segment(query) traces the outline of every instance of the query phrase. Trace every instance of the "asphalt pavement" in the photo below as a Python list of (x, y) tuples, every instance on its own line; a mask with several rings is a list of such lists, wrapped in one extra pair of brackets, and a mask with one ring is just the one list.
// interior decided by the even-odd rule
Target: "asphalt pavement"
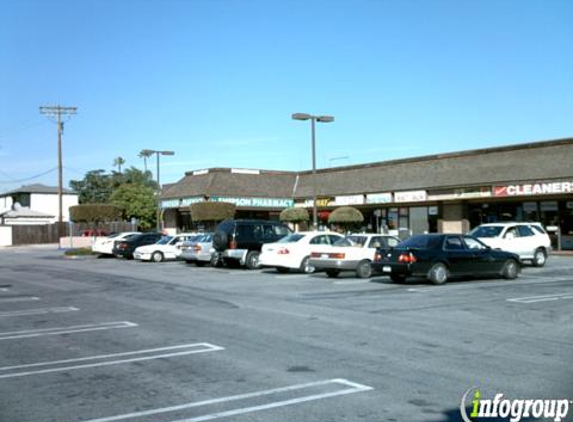
[[(63, 259), (61, 251), (51, 248), (13, 248), (0, 250), (0, 422), (194, 422), (215, 420), (269, 422), (408, 421), (459, 421), (463, 394), (478, 387), (483, 397), (492, 398), (500, 392), (508, 399), (573, 399), (573, 256), (551, 256), (545, 268), (525, 267), (518, 280), (486, 279), (465, 279), (438, 286), (419, 280), (398, 286), (382, 275), (361, 281), (350, 274), (332, 280), (324, 274), (279, 274), (272, 270), (255, 270), (200, 268), (180, 262), (148, 263), (111, 259)], [(573, 403), (566, 420), (573, 420)]]

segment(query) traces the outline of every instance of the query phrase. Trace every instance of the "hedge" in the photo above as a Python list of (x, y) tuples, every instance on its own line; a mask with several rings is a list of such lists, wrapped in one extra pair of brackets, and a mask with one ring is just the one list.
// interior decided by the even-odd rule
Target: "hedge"
[(279, 219), (284, 222), (290, 222), (294, 223), (307, 222), (310, 220), (308, 211), (306, 208), (302, 208), (290, 207), (292, 208), (287, 208), (283, 210), (280, 214)]
[(92, 223), (117, 221), (121, 219), (122, 211), (119, 207), (108, 204), (84, 204), (70, 207), (70, 220), (77, 223), (80, 222)]
[(222, 221), (226, 219), (232, 218), (235, 216), (236, 208), (235, 204), (223, 202), (202, 202), (189, 205), (190, 207), (191, 219), (196, 222), (217, 221)]
[(344, 206), (334, 210), (330, 215), (328, 219), (328, 223), (333, 224), (341, 224), (360, 223), (364, 221), (363, 214), (357, 209), (353, 207), (348, 206)]

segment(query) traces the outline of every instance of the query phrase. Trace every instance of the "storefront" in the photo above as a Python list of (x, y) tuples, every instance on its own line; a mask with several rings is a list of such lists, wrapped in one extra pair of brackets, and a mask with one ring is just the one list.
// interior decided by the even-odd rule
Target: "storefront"
[(482, 223), (501, 221), (539, 221), (552, 233), (555, 245), (565, 249), (573, 249), (573, 138), (509, 146), (318, 170), (314, 176), (311, 172), (289, 172), (216, 168), (185, 173), (185, 177), (161, 195), (166, 226), (182, 230), (195, 227), (188, 205), (203, 201), (233, 202), (237, 208), (236, 218), (278, 219), (282, 210), (293, 206), (306, 208), (312, 213), (313, 199), (316, 195), (319, 222), (326, 227), (330, 212), (341, 206), (354, 206), (364, 214), (363, 231), (387, 232), (402, 236), (420, 233), (443, 232), (465, 232)]

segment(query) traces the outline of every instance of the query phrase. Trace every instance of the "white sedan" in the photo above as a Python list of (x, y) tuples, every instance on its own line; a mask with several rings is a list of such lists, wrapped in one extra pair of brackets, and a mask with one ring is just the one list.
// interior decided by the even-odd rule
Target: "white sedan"
[(184, 233), (172, 236), (165, 236), (156, 243), (154, 244), (137, 247), (133, 253), (134, 258), (143, 261), (161, 262), (165, 260), (173, 260), (178, 258), (181, 251), (178, 247), (182, 242), (189, 241), (198, 236), (197, 234), (189, 233)]
[(298, 270), (304, 273), (310, 273), (314, 272), (314, 268), (309, 263), (310, 255), (317, 250), (322, 250), (344, 237), (336, 232), (299, 232), (288, 235), (275, 243), (264, 244), (259, 258), (259, 266), (276, 268), (278, 272), (286, 273), (292, 269)]
[(337, 277), (341, 271), (355, 271), (357, 278), (369, 278), (372, 273), (370, 264), (374, 259), (375, 254), (378, 248), (385, 249), (389, 249), (396, 246), (400, 243), (400, 239), (391, 235), (377, 234), (355, 234), (348, 236), (331, 247), (316, 251), (311, 254), (310, 265), (314, 266), (317, 270), (326, 270), (328, 277)]
[(113, 255), (113, 247), (115, 241), (119, 241), (126, 240), (135, 235), (141, 232), (121, 232), (123, 233), (118, 233), (102, 238), (97, 238), (92, 246), (92, 251), (101, 255)]

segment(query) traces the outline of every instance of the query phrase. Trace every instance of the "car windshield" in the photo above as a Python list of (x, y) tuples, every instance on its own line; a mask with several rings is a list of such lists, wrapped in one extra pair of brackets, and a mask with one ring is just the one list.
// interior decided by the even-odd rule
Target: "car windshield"
[(159, 240), (156, 244), (160, 245), (164, 245), (168, 243), (174, 238), (171, 236), (165, 236)]
[(431, 249), (440, 245), (443, 237), (439, 236), (415, 235), (400, 243), (397, 247), (403, 248), (426, 249)]
[(303, 234), (293, 233), (295, 234), (290, 234), (284, 237), (277, 242), (279, 243), (293, 243), (297, 242), (305, 236)]
[(503, 228), (502, 226), (478, 226), (472, 230), (469, 234), (472, 236), (479, 238), (490, 238), (499, 236)]

